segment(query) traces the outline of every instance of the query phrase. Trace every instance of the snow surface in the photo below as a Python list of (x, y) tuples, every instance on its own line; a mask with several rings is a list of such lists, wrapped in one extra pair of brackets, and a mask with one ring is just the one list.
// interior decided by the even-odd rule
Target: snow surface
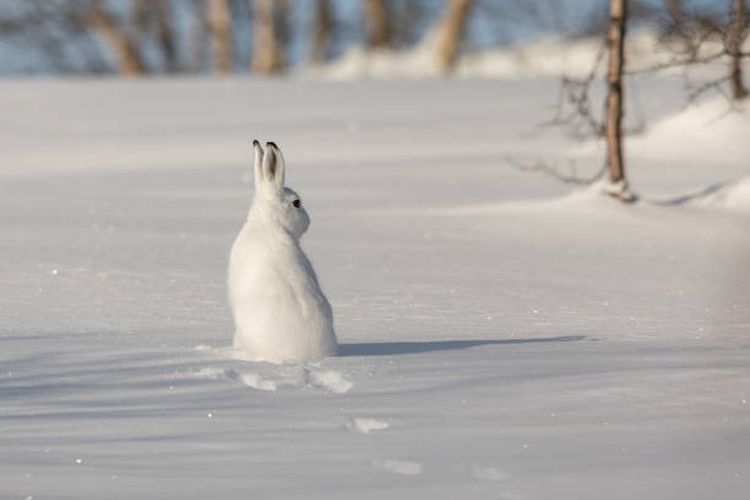
[[(468, 50), (458, 56), (453, 73), (458, 78), (482, 78), (523, 79), (544, 76), (565, 76), (582, 78), (590, 74), (600, 51), (604, 50), (604, 40), (600, 37), (573, 38), (549, 35), (514, 46), (505, 46), (475, 51)], [(410, 78), (414, 79), (429, 78), (442, 75), (443, 70), (435, 55), (435, 38), (428, 35), (422, 42), (407, 50), (392, 50), (388, 49), (368, 50), (363, 47), (355, 47), (348, 50), (341, 56), (325, 64), (304, 67), (299, 72), (305, 76), (333, 80)], [(687, 67), (674, 66), (685, 50), (678, 41), (665, 41), (661, 35), (649, 29), (641, 29), (629, 34), (626, 44), (627, 72), (640, 72), (659, 68), (665, 73), (715, 77), (716, 71), (725, 71), (726, 61), (720, 60)], [(699, 58), (711, 58), (725, 50), (719, 41), (707, 41), (702, 44), (699, 54)], [(606, 69), (606, 57), (597, 67), (601, 75)], [(750, 50), (750, 39), (744, 47)]]
[[(557, 87), (554, 80), (321, 83), (301, 81), (4, 81), (0, 86), (0, 499), (378, 498), (745, 499), (750, 485), (750, 217), (721, 203), (706, 207), (691, 195), (719, 182), (747, 204), (748, 142), (721, 154), (669, 131), (688, 122), (678, 117), (681, 81), (664, 78), (644, 81), (636, 91), (650, 127), (643, 141), (625, 145), (634, 187), (646, 201), (630, 206), (513, 167), (505, 157), (576, 162), (582, 176), (601, 166), (601, 147), (574, 148), (563, 132), (537, 126), (549, 118)], [(303, 241), (334, 309), (342, 355), (317, 364), (280, 366), (236, 360), (229, 349), (233, 334), (224, 281), (229, 248), (248, 207), (250, 140), (256, 137), (281, 143), (290, 166), (288, 182), (301, 193), (313, 223)], [(725, 126), (748, 138), (747, 120), (733, 119), (702, 127), (704, 139), (719, 140)], [(673, 142), (645, 144), (651, 131)]]

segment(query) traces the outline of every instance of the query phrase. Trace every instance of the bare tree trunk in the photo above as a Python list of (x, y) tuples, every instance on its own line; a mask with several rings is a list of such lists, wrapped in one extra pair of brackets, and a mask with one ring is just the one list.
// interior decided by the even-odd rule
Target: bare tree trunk
[(606, 129), (609, 171), (611, 183), (623, 186), (623, 193), (627, 188), (623, 159), (622, 142), (623, 94), (622, 78), (624, 62), (624, 44), (626, 31), (627, 9), (627, 0), (611, 0), (611, 14), (608, 40), (609, 48), (609, 58), (607, 107), (607, 120)]
[(288, 2), (281, 0), (255, 0), (254, 7), (254, 35), (252, 68), (254, 72), (267, 75), (281, 72), (286, 64), (286, 51), (288, 12)]
[(132, 0), (131, 5), (130, 24), (131, 36), (138, 40), (150, 39), (154, 37), (155, 45), (160, 53), (164, 70), (171, 73), (178, 70), (177, 53), (171, 19), (171, 5), (170, 0)]
[(364, 0), (363, 7), (367, 33), (366, 45), (368, 49), (373, 49), (386, 48), (390, 46), (392, 41), (392, 31), (390, 11), (385, 0)]
[(671, 31), (680, 36), (684, 36), (685, 26), (685, 19), (684, 0), (664, 0), (665, 8), (671, 22)]
[(745, 4), (744, 0), (733, 0), (733, 14), (728, 43), (728, 47), (731, 59), (730, 66), (730, 75), (732, 98), (735, 100), (741, 100), (748, 96), (748, 91), (745, 87), (743, 81), (741, 49), (745, 31), (746, 23), (745, 12)]
[(130, 20), (131, 26), (136, 32), (137, 36), (141, 36), (147, 33), (151, 16), (152, 10), (151, 0), (131, 0), (130, 4)]
[(211, 42), (209, 39), (211, 29), (208, 19), (208, 11), (206, 2), (199, 0), (193, 0), (190, 3), (191, 20), (188, 28), (187, 39), (187, 59), (186, 66), (190, 72), (202, 72), (207, 66), (208, 55)]
[(109, 46), (117, 61), (118, 71), (122, 74), (128, 76), (136, 76), (143, 75), (146, 71), (142, 56), (136, 44), (131, 37), (120, 28), (111, 13), (107, 11), (100, 1), (94, 1), (91, 5), (91, 23), (95, 30), (99, 32)]
[(669, 29), (667, 33), (669, 37), (677, 40), (679, 50), (690, 58), (690, 62), (694, 61), (698, 54), (697, 51), (698, 47), (695, 42), (695, 36), (691, 34), (687, 28), (687, 16), (684, 4), (684, 0), (664, 0), (665, 7), (669, 24)]
[(312, 27), (312, 37), (309, 58), (311, 62), (320, 62), (327, 59), (329, 51), (331, 37), (334, 26), (334, 17), (330, 0), (317, 0)]
[(178, 65), (177, 52), (173, 27), (172, 24), (172, 12), (171, 5), (169, 0), (157, 0), (153, 5), (155, 19), (158, 44), (161, 50), (166, 71), (172, 73), (178, 71)]
[(471, 0), (448, 0), (447, 5), (438, 23), (436, 32), (437, 54), (438, 61), (443, 71), (450, 71), (453, 67), (455, 63), (458, 51), (458, 47), (463, 37), (469, 14), (473, 1)]
[(208, 25), (211, 32), (214, 68), (218, 73), (227, 74), (232, 73), (233, 61), (233, 51), (232, 30), (231, 13), (228, 0), (209, 0), (207, 18)]

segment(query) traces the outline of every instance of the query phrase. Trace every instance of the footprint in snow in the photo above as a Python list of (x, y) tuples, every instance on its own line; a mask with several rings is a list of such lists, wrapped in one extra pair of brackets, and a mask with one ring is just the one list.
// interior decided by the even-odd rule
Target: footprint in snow
[(384, 460), (373, 461), (374, 466), (393, 473), (404, 475), (417, 475), (422, 473), (423, 469), (423, 465), (417, 462), (399, 460), (389, 459)]
[(195, 369), (185, 373), (184, 372), (179, 375), (193, 378), (212, 380), (216, 380), (226, 378), (227, 370), (221, 368), (211, 367), (202, 367), (204, 368)]
[(248, 387), (264, 391), (276, 391), (278, 387), (278, 383), (270, 379), (264, 379), (260, 374), (253, 372), (248, 372), (242, 373), (235, 370), (227, 370), (230, 379), (236, 380)]
[[(201, 379), (218, 380), (230, 380), (254, 389), (264, 391), (275, 391), (281, 387), (287, 386), (294, 387), (309, 387), (322, 389), (329, 393), (343, 394), (349, 391), (354, 384), (337, 371), (313, 369), (305, 367), (301, 375), (297, 371), (297, 375), (270, 378), (253, 371), (243, 371), (213, 367), (205, 367), (189, 372), (188, 376)], [(362, 425), (367, 426), (367, 422)]]
[(332, 370), (317, 370), (305, 368), (305, 375), (306, 385), (312, 387), (321, 388), (329, 392), (340, 394), (347, 393), (354, 385), (351, 381), (347, 379), (339, 372)]
[(260, 374), (253, 372), (242, 372), (232, 369), (227, 369), (212, 367), (205, 367), (190, 372), (190, 376), (200, 379), (215, 380), (231, 380), (252, 388), (265, 391), (276, 391), (279, 385), (276, 381), (263, 378)]
[(471, 468), (471, 474), (474, 478), (486, 480), (493, 481), (502, 481), (508, 478), (509, 474), (505, 471), (491, 466), (484, 466), (476, 465)]
[(389, 428), (389, 423), (387, 422), (371, 418), (352, 418), (346, 424), (347, 429), (365, 434), (367, 434), (373, 431), (381, 430)]

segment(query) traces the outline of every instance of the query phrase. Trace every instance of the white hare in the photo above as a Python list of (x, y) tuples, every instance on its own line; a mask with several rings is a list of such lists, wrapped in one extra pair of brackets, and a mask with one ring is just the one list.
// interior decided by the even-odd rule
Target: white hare
[(281, 151), (272, 141), (267, 143), (265, 152), (258, 141), (254, 141), (254, 172), (255, 196), (246, 221), (235, 241), (231, 251), (228, 274), (229, 298), (236, 326), (234, 345), (244, 357), (276, 363), (288, 361), (315, 361), (336, 353), (337, 347), (331, 307), (320, 287), (311, 263), (300, 246), (299, 239), (308, 228), (310, 221), (297, 193), (284, 186), (285, 164)]

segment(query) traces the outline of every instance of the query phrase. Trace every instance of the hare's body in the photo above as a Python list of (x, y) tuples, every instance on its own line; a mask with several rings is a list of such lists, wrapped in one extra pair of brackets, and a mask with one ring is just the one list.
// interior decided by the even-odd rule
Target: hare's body
[(236, 327), (234, 346), (254, 359), (276, 362), (320, 359), (336, 353), (336, 341), (333, 329), (331, 308), (319, 286), (311, 264), (294, 238), (275, 229), (266, 227), (250, 218), (234, 242), (230, 258), (229, 277), (230, 302), (234, 314)]
[(275, 146), (270, 142), (264, 159), (260, 145), (256, 143), (256, 165), (255, 172), (256, 194), (246, 222), (235, 241), (231, 251), (228, 276), (229, 298), (235, 321), (234, 347), (248, 358), (273, 362), (317, 360), (336, 353), (337, 347), (331, 308), (320, 287), (312, 266), (299, 244), (299, 239), (309, 225), (309, 219), (295, 192), (283, 187), (283, 158)]

